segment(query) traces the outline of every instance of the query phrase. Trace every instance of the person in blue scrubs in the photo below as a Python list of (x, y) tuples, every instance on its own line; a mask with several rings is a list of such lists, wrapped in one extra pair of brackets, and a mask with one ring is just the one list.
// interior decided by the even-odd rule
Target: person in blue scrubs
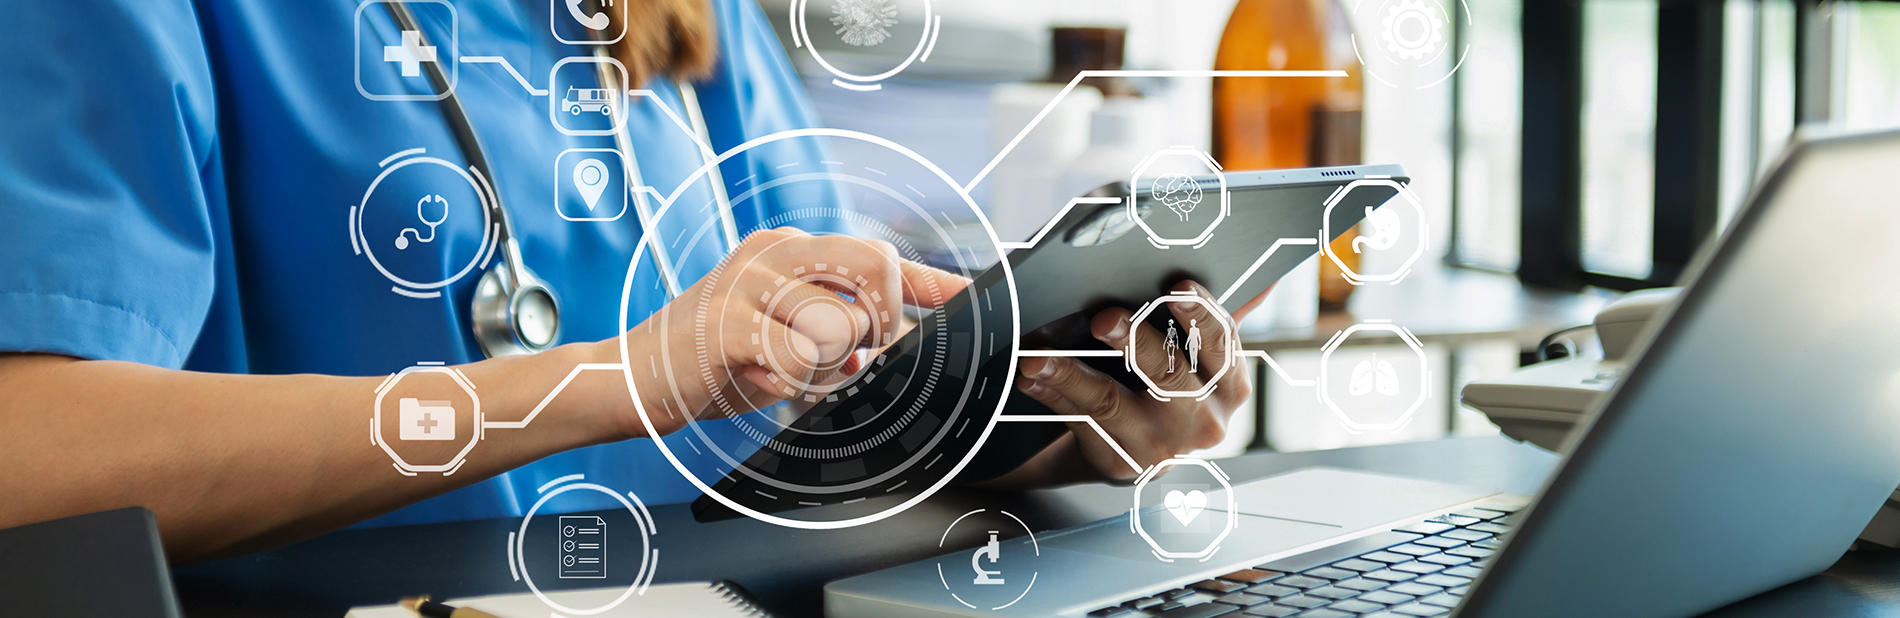
[[(543, 171), (568, 148), (614, 148), (612, 138), (566, 136), (548, 126), (548, 103), (498, 66), (461, 65), (455, 95), (479, 134), (525, 261), (561, 295), (563, 346), (538, 354), (484, 360), (466, 315), (479, 271), (424, 299), (391, 292), (390, 279), (366, 262), (344, 232), (347, 216), (385, 160), (414, 149), (459, 163), (464, 159), (439, 103), (374, 101), (358, 90), (401, 78), (397, 64), (362, 69), (349, 44), (365, 28), (382, 42), (399, 38), (389, 16), (347, 0), (80, 0), (18, 8), (0, 45), (0, 344), (0, 496), (0, 527), (131, 505), (151, 507), (173, 560), (188, 561), (270, 547), (341, 527), (520, 516), (547, 481), (577, 472), (655, 503), (689, 501), (698, 493), (658, 455), (617, 371), (577, 377), (531, 426), (490, 441), (452, 475), (401, 476), (364, 436), (364, 413), (385, 376), (421, 361), (441, 361), (479, 385), (484, 408), (530, 410), (579, 363), (618, 363), (618, 284), (642, 232), (635, 217), (579, 226), (542, 207), (557, 180)], [(613, 52), (660, 104), (686, 109), (676, 79), (692, 80), (715, 151), (780, 131), (817, 126), (815, 115), (770, 26), (751, 0), (629, 0), (633, 26)], [(1226, 420), (1250, 391), (1241, 371), (1206, 401), (1157, 402), (1067, 359), (1026, 359), (1020, 388), (1062, 414), (1093, 414), (1144, 465), (1218, 441)], [(500, 57), (531, 79), (590, 49), (560, 42), (548, 28), (552, 3), (541, 0), (455, 0), (452, 20), (418, 9), (419, 24), (433, 42), (453, 40), (461, 57)], [(627, 127), (645, 184), (676, 187), (703, 164), (697, 146), (656, 105), (629, 105)], [(1133, 476), (1105, 442), (1084, 428), (994, 483), (1002, 487)], [(932, 277), (954, 286), (956, 277), (897, 259), (874, 242), (765, 229), (737, 249), (743, 255), (758, 237), (798, 243), (896, 283)], [(786, 332), (782, 345), (851, 350), (854, 324)], [(725, 176), (772, 178), (779, 161), (765, 151), (735, 157), (722, 165)], [(427, 242), (450, 248), (481, 244), (482, 225), (429, 225)], [(735, 357), (728, 390), (770, 390), (773, 371)], [(1119, 347), (1129, 336), (1126, 311), (1110, 310), (1095, 320), (1097, 338)], [(778, 211), (764, 198), (735, 212), (741, 231), (756, 230)], [(662, 298), (634, 298), (629, 316), (694, 309)], [(652, 348), (677, 335), (634, 328), (628, 346)], [(384, 209), (360, 225), (400, 227), (406, 213)], [(446, 260), (431, 266), (447, 276), (462, 265)]]

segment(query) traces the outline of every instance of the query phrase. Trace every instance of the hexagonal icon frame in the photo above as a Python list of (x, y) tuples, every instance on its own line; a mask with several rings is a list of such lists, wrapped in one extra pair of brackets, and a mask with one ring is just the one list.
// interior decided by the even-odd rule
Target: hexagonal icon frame
[[(1422, 203), (1406, 184), (1399, 183), (1389, 178), (1369, 178), (1354, 181), (1333, 193), (1326, 202), (1322, 216), (1321, 247), (1326, 256), (1341, 270), (1344, 280), (1353, 285), (1362, 285), (1367, 282), (1385, 282), (1396, 284), (1410, 272), (1414, 263), (1424, 255), (1429, 238), (1429, 225)], [(1333, 251), (1332, 244), (1323, 240), (1337, 237), (1331, 227), (1331, 211), (1354, 189), (1367, 186), (1382, 186), (1394, 188), (1405, 203), (1412, 207), (1417, 216), (1418, 241), (1415, 250), (1394, 273), (1382, 275), (1371, 275), (1357, 272), (1349, 266)]]
[(1228, 313), (1216, 303), (1190, 291), (1176, 291), (1146, 304), (1131, 317), (1131, 325), (1141, 325), (1148, 315), (1164, 304), (1184, 302), (1202, 305), (1224, 327), (1224, 361), (1221, 368), (1198, 389), (1190, 391), (1179, 391), (1164, 389), (1142, 371), (1135, 359), (1136, 334), (1140, 330), (1131, 328), (1128, 345), (1123, 351), (1125, 365), (1146, 385), (1153, 396), (1164, 400), (1176, 397), (1203, 398), (1213, 391), (1222, 377), (1233, 368), (1238, 356), (1237, 326)]
[[(1179, 559), (1207, 560), (1218, 550), (1220, 545), (1238, 525), (1237, 502), (1228, 476), (1212, 462), (1197, 458), (1181, 456), (1157, 463), (1146, 471), (1136, 480), (1133, 504), (1129, 513), (1132, 528), (1149, 544), (1155, 556), (1166, 563)], [(1142, 508), (1141, 494), (1147, 483), (1158, 477), (1162, 470), (1177, 465), (1189, 465), (1205, 468), (1219, 482), (1226, 497), (1228, 522), (1214, 539), (1204, 549), (1194, 552), (1175, 552), (1165, 549), (1142, 527), (1140, 513)]]
[[(1429, 397), (1432, 384), (1427, 356), (1420, 341), (1406, 328), (1393, 324), (1388, 320), (1376, 320), (1368, 319), (1334, 335), (1323, 347), (1320, 362), (1320, 373), (1316, 384), (1319, 398), (1323, 404), (1337, 416), (1348, 430), (1357, 433), (1381, 431), (1395, 431), (1408, 424), (1416, 412)], [(1419, 358), (1421, 388), (1418, 396), (1398, 419), (1389, 423), (1361, 423), (1354, 420), (1329, 396), (1328, 387), (1330, 355), (1337, 350), (1355, 333), (1364, 331), (1382, 331), (1396, 334)]]
[[(440, 473), (444, 476), (452, 475), (465, 461), (466, 456), (483, 437), (483, 420), (479, 399), (471, 382), (459, 370), (436, 363), (408, 367), (386, 379), (377, 390), (373, 414), (371, 419), (373, 442), (384, 450), (392, 459), (397, 470), (405, 476), (415, 476), (419, 473)], [(384, 398), (404, 378), (413, 373), (440, 373), (448, 376), (467, 393), (471, 400), (473, 409), (472, 430), (467, 444), (447, 463), (433, 465), (420, 465), (407, 462), (400, 454), (396, 452), (383, 435), (381, 421)]]
[[(1205, 244), (1215, 229), (1230, 214), (1230, 196), (1226, 179), (1220, 165), (1208, 153), (1184, 147), (1173, 147), (1154, 152), (1146, 157), (1134, 168), (1129, 180), (1130, 194), (1126, 199), (1126, 206), (1129, 219), (1136, 222), (1149, 236), (1150, 242), (1163, 249), (1186, 245), (1197, 248)], [(1163, 237), (1146, 222), (1137, 209), (1137, 203), (1141, 193), (1141, 175), (1162, 156), (1192, 156), (1204, 165), (1220, 184), (1220, 208), (1215, 217), (1199, 235), (1191, 239), (1172, 239)]]

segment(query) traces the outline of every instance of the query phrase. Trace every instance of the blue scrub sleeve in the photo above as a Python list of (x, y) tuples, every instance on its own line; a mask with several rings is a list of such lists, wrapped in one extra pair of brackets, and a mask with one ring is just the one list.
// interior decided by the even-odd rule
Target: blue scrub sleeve
[[(749, 0), (718, 0), (718, 10), (722, 50), (711, 79), (697, 86), (715, 151), (724, 152), (750, 140), (783, 131), (822, 126), (800, 78), (760, 6)], [(778, 165), (788, 162), (828, 160), (823, 139), (808, 138), (781, 142), (756, 148), (721, 164), (721, 172), (727, 180), (749, 178), (769, 179), (785, 173)], [(735, 206), (735, 217), (742, 233), (763, 227), (768, 220), (788, 210), (769, 195)], [(814, 201), (835, 203), (845, 207), (840, 193), (827, 188), (807, 188), (826, 195), (812, 196)], [(800, 226), (814, 232), (844, 232), (840, 229), (815, 229), (810, 223)]]
[(182, 367), (200, 333), (214, 290), (213, 230), (204, 179), (217, 176), (215, 109), (211, 73), (195, 9), (184, 0), (75, 0), (52, 10), (12, 10), (0, 43), (0, 222), (0, 351), (57, 353), (91, 359), (125, 360), (172, 368)]

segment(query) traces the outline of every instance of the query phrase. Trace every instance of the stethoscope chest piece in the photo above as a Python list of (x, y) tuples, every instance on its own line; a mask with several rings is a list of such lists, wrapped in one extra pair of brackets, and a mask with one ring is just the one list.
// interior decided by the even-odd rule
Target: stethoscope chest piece
[(494, 357), (538, 353), (554, 347), (559, 338), (560, 304), (549, 286), (527, 269), (520, 258), (518, 246), (509, 238), (502, 247), (503, 261), (487, 271), (478, 283), (471, 306), (472, 330), (486, 357)]

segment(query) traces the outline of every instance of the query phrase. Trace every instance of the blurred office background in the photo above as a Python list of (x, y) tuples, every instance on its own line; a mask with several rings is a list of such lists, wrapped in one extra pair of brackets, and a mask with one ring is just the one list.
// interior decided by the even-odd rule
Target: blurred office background
[[(760, 0), (805, 80), (825, 125), (882, 136), (919, 152), (961, 183), (975, 177), (1080, 68), (1180, 69), (1347, 69), (1350, 80), (1235, 81), (1227, 107), (1271, 100), (1294, 107), (1296, 121), (1247, 128), (1216, 111), (1222, 87), (1205, 78), (1088, 79), (972, 190), (1006, 241), (1024, 239), (1071, 196), (1118, 177), (1139, 155), (1173, 144), (1211, 152), (1229, 169), (1364, 163), (1402, 163), (1432, 220), (1430, 252), (1400, 285), (1349, 286), (1314, 259), (1276, 288), (1267, 306), (1242, 325), (1247, 347), (1268, 349), (1290, 376), (1316, 376), (1321, 345), (1338, 330), (1363, 318), (1389, 318), (1420, 336), (1435, 383), (1415, 418), (1398, 432), (1349, 432), (1308, 388), (1291, 387), (1257, 366), (1258, 406), (1239, 415), (1219, 455), (1251, 448), (1307, 450), (1497, 432), (1484, 416), (1457, 403), (1458, 390), (1471, 380), (1510, 372), (1524, 363), (1545, 333), (1584, 323), (1619, 291), (1672, 285), (1702, 240), (1719, 233), (1798, 126), (1900, 127), (1900, 2), (1809, 0), (1420, 0), (1442, 14), (1442, 49), (1405, 75), (1366, 71), (1355, 48), (1377, 43), (1390, 0), (938, 0), (929, 6), (942, 23), (928, 56), (867, 92), (845, 87), (791, 38), (793, 0)], [(867, 74), (890, 68), (918, 49), (922, 3), (910, 0), (814, 0), (803, 2), (812, 41), (835, 67)], [(845, 2), (894, 10), (888, 42), (842, 46), (826, 17)], [(1339, 358), (1410, 353), (1398, 340), (1342, 348)]]

